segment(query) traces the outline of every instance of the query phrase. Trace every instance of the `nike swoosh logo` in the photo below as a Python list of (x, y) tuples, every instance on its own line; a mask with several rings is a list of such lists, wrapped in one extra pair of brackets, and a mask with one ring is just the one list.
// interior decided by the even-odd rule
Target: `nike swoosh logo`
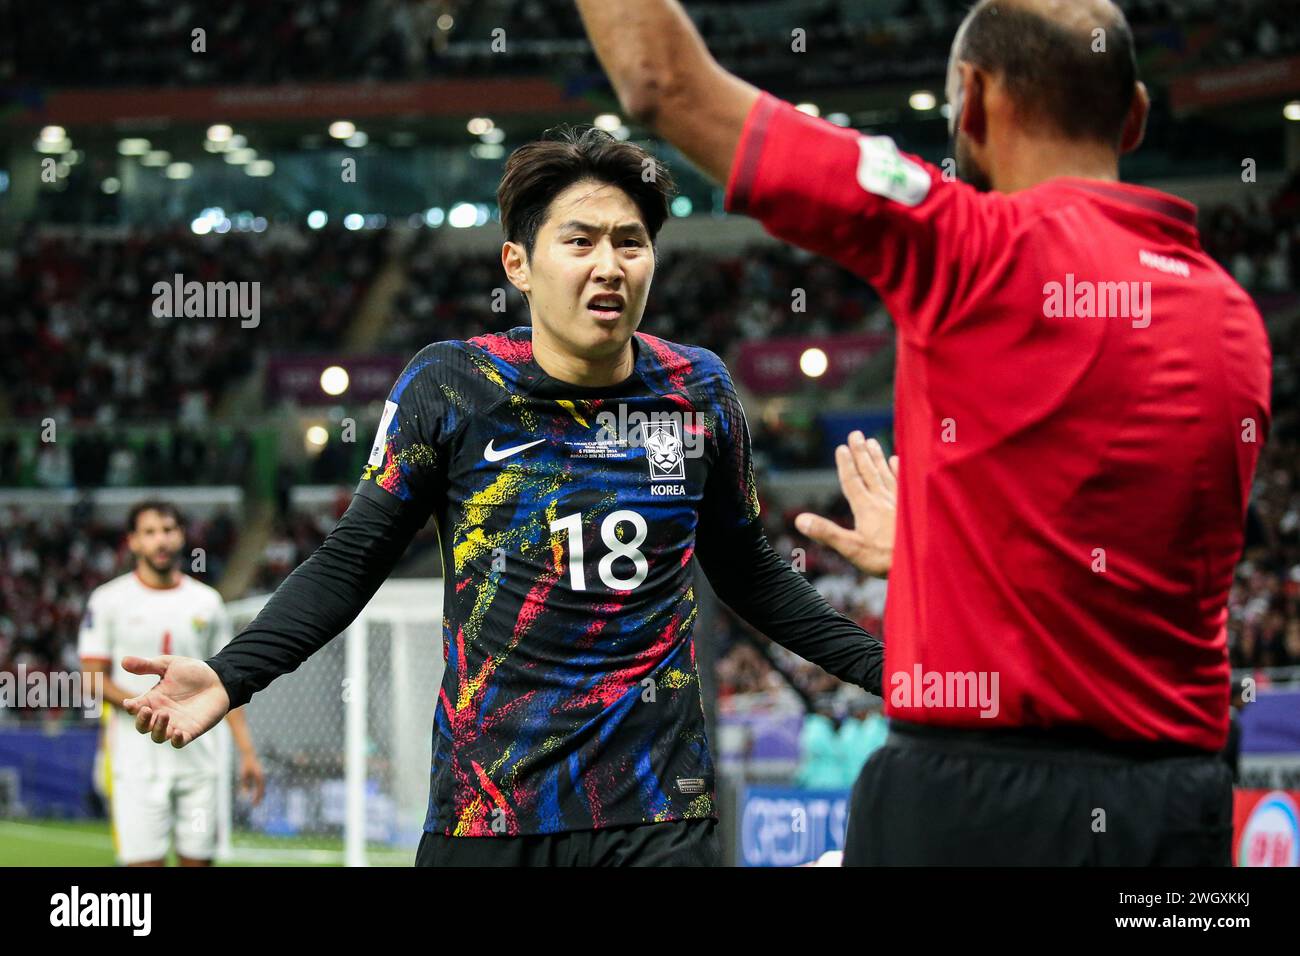
[(528, 443), (504, 449), (494, 449), (493, 444), (494, 440), (489, 442), (484, 451), (484, 458), (490, 462), (494, 462), (499, 461), (539, 444), (545, 441), (545, 439), (539, 439)]

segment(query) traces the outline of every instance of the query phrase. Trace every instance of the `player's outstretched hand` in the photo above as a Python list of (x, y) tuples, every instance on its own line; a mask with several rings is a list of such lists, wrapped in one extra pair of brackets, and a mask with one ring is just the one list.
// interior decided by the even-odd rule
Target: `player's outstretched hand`
[(843, 528), (821, 516), (805, 512), (796, 517), (796, 528), (808, 537), (834, 549), (865, 573), (882, 577), (888, 574), (892, 562), (895, 534), (899, 460), (896, 455), (887, 459), (879, 443), (874, 439), (866, 439), (859, 430), (849, 435), (849, 445), (836, 448), (836, 463), (841, 487), (851, 506), (855, 524), (852, 530)]
[(121, 666), (128, 672), (139, 675), (155, 675), (161, 678), (158, 684), (139, 697), (125, 699), (123, 707), (134, 716), (137, 732), (150, 734), (153, 741), (159, 744), (169, 740), (177, 750), (185, 746), (220, 722), (229, 710), (229, 696), (216, 673), (203, 661), (180, 656), (165, 655), (153, 658), (125, 657)]

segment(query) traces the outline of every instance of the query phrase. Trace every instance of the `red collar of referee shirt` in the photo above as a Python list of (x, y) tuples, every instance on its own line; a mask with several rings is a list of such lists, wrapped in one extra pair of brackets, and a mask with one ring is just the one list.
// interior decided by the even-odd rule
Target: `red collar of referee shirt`
[(1064, 176), (1051, 179), (1048, 183), (1063, 185), (1082, 190), (1153, 213), (1169, 218), (1182, 225), (1195, 229), (1197, 222), (1197, 208), (1194, 204), (1175, 196), (1147, 187), (1131, 184)]

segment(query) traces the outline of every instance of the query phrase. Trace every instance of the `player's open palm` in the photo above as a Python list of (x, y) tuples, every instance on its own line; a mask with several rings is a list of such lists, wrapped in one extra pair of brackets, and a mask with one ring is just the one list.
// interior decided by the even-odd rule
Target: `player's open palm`
[(895, 534), (898, 488), (898, 456), (887, 458), (876, 439), (865, 439), (861, 432), (855, 431), (849, 437), (849, 445), (836, 448), (836, 463), (841, 487), (851, 507), (854, 519), (854, 529), (846, 529), (819, 515), (804, 512), (796, 518), (796, 526), (801, 533), (836, 550), (863, 572), (878, 576), (887, 576), (892, 562)]
[(204, 662), (188, 657), (166, 655), (152, 658), (124, 657), (121, 666), (130, 673), (141, 675), (155, 675), (161, 678), (158, 684), (142, 695), (124, 700), (125, 710), (134, 715), (137, 732), (150, 734), (153, 741), (160, 744), (169, 740), (176, 749), (182, 748), (220, 722), (229, 710), (229, 697), (217, 674)]

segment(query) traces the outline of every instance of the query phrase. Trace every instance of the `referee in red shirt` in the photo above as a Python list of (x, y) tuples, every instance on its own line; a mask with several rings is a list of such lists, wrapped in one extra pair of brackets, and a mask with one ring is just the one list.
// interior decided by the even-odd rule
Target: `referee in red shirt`
[[(676, 0), (576, 0), (595, 48), (627, 112), (655, 129), (726, 187), (727, 209), (755, 216), (775, 236), (834, 259), (876, 287), (897, 324), (896, 442), (901, 461), (897, 534), (885, 618), (885, 691), (891, 738), (867, 764), (854, 790), (845, 857), (848, 864), (1228, 865), (1233, 801), (1228, 767), (1215, 756), (1227, 737), (1230, 674), (1226, 651), (1226, 604), (1256, 462), (1268, 429), (1271, 358), (1263, 322), (1250, 299), (1200, 247), (1193, 206), (1175, 197), (1118, 181), (1119, 156), (1141, 143), (1148, 106), (1124, 14), (1107, 0), (984, 0), (972, 9), (954, 41), (946, 85), (958, 178), (898, 150), (893, 142), (813, 119), (721, 69)], [(866, 550), (869, 530), (861, 526), (831, 538), (848, 556)]]

